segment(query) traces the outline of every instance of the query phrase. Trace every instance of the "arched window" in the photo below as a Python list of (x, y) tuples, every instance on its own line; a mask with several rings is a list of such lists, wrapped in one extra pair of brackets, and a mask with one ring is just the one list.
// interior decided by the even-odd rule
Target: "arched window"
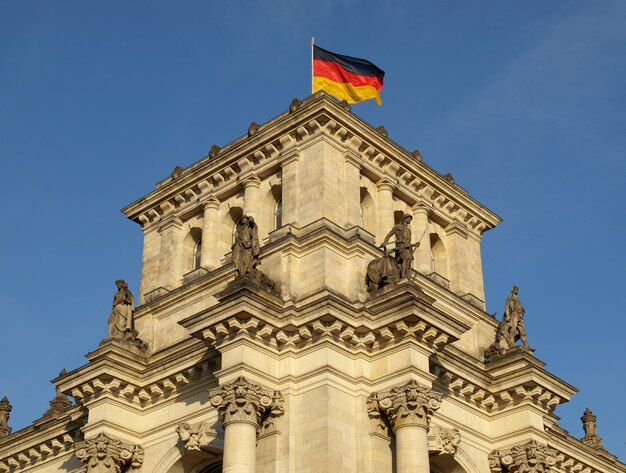
[(218, 461), (218, 462), (211, 464), (199, 472), (202, 473), (220, 473), (222, 472), (222, 468), (223, 466), (222, 461)]
[(193, 252), (193, 262), (192, 269), (195, 270), (200, 268), (201, 266), (201, 253), (202, 245), (202, 241), (201, 237), (198, 241), (197, 239)]
[(277, 202), (275, 207), (274, 214), (274, 229), (278, 229), (278, 228), (282, 227), (282, 196)]

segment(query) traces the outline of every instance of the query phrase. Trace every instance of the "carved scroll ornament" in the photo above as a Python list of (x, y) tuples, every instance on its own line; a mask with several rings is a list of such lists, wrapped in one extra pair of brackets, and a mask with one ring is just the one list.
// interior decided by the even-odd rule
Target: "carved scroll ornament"
[(85, 466), (84, 473), (121, 473), (139, 470), (144, 460), (144, 452), (141, 446), (122, 443), (120, 440), (114, 439), (101, 432), (97, 437), (81, 442), (75, 444), (75, 455)]

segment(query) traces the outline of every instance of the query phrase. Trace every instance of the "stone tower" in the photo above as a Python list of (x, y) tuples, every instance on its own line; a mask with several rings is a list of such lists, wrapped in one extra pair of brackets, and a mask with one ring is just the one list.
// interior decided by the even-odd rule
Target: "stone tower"
[[(418, 152), (408, 152), (389, 139), (383, 127), (373, 128), (326, 94), (318, 93), (301, 102), (295, 98), (288, 110), (261, 126), (253, 122), (246, 135), (222, 147), (214, 145), (208, 156), (185, 169), (178, 168), (151, 193), (123, 209), (124, 215), (140, 225), (144, 238), (140, 291), (132, 325), (120, 339), (110, 335), (88, 357), (88, 363), (55, 379), (58, 391), (50, 412), (32, 426), (0, 439), (0, 472), (55, 471), (179, 473), (409, 473), (626, 472), (626, 467), (606, 451), (574, 438), (558, 427), (553, 410), (576, 392), (573, 387), (546, 371), (542, 362), (522, 347), (492, 353), (486, 363), (484, 352), (494, 344), (498, 323), (485, 309), (480, 246), (483, 233), (495, 227), (501, 219), (458, 186), (450, 175), (442, 176), (425, 164)], [(379, 284), (371, 284), (393, 252), (379, 248), (385, 237), (395, 225), (408, 225), (412, 243), (418, 241), (407, 277), (382, 277)], [(248, 271), (239, 269), (236, 246), (251, 216), (259, 246)], [(75, 404), (66, 403), (65, 394), (74, 398)]]

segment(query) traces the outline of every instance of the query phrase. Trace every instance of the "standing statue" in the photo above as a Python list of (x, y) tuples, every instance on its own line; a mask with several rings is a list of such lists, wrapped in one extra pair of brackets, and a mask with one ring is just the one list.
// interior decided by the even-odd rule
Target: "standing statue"
[(254, 281), (263, 288), (269, 292), (276, 294), (280, 293), (278, 285), (259, 269), (260, 262), (259, 257), (260, 249), (258, 233), (258, 228), (252, 216), (243, 215), (237, 224), (234, 242), (232, 246), (232, 259), (235, 267), (236, 279), (245, 278)]
[(237, 275), (237, 277), (242, 277), (251, 274), (259, 262), (259, 251), (258, 228), (252, 216), (243, 215), (239, 221), (236, 229), (235, 240), (232, 246), (232, 257)]
[(134, 319), (134, 297), (127, 284), (122, 278), (114, 282), (119, 291), (113, 297), (112, 311), (108, 320), (108, 338), (102, 341), (101, 344), (108, 340), (114, 339), (126, 342), (144, 351), (148, 348), (147, 344), (138, 337), (139, 333), (135, 328)]
[(133, 317), (134, 311), (134, 298), (132, 292), (128, 289), (128, 285), (122, 278), (114, 282), (119, 291), (114, 295), (112, 309), (108, 322), (109, 338), (123, 338), (126, 332), (134, 329), (134, 321)]
[(513, 348), (518, 340), (522, 341), (524, 349), (530, 352), (534, 352), (534, 349), (529, 346), (527, 339), (523, 318), (524, 318), (525, 310), (517, 295), (520, 289), (516, 286), (512, 286), (511, 293), (505, 303), (504, 315), (496, 333), (496, 338), (494, 342), (485, 352), (485, 357), (487, 361), (492, 355), (502, 355)]
[[(366, 283), (369, 291), (375, 290), (397, 282), (409, 276), (413, 260), (413, 251), (421, 244), (418, 242), (411, 244), (411, 231), (409, 225), (413, 217), (409, 214), (404, 214), (401, 223), (394, 225), (380, 246), (384, 251), (384, 257), (372, 260), (368, 265), (366, 277)], [(396, 238), (391, 243), (395, 244), (394, 250), (395, 254), (393, 258), (389, 256), (386, 246), (390, 244), (389, 239), (393, 236)]]

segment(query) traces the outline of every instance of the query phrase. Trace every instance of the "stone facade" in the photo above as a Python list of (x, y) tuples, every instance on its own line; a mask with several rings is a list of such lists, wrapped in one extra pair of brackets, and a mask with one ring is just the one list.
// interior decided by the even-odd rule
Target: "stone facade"
[[(480, 244), (483, 233), (495, 227), (501, 218), (469, 196), (452, 178), (431, 170), (418, 152), (409, 153), (387, 138), (385, 127), (373, 128), (322, 92), (303, 100), (294, 100), (284, 113), (264, 124), (252, 123), (242, 137), (227, 145), (213, 145), (205, 158), (185, 169), (178, 167), (149, 194), (122, 210), (128, 218), (139, 224), (144, 236), (141, 283), (132, 322), (142, 346), (109, 336), (87, 356), (87, 363), (54, 379), (57, 392), (48, 413), (25, 429), (11, 432), (8, 400), (0, 405), (0, 473), (26, 472), (271, 473), (410, 473), (626, 472), (626, 466), (602, 448), (590, 412), (585, 417), (587, 436), (579, 441), (560, 428), (553, 410), (575, 393), (575, 388), (551, 374), (531, 351), (513, 347), (486, 360), (483, 353), (494, 343), (498, 322), (485, 312)], [(408, 213), (413, 241), (419, 240), (408, 277), (368, 293), (365, 274), (371, 261), (384, 255), (379, 247), (387, 232)], [(256, 270), (273, 284), (259, 284), (254, 278), (236, 277), (231, 253), (237, 221), (244, 215), (254, 217), (260, 246)]]

